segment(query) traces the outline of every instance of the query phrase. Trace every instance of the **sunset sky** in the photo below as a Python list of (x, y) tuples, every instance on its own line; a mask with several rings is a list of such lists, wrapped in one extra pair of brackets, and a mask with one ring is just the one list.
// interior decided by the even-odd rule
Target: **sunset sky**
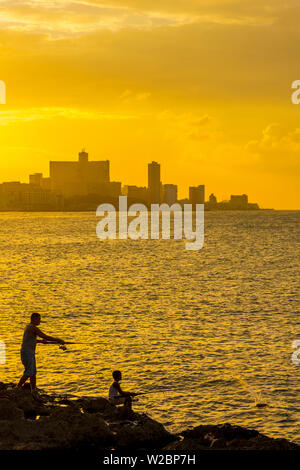
[(179, 184), (179, 197), (186, 197), (189, 185), (205, 184), (207, 197), (213, 191), (220, 201), (233, 194), (248, 193), (250, 202), (278, 209), (300, 209), (300, 107), (291, 103), (291, 83), (300, 77), (300, 27), (300, 0), (0, 0), (0, 79), (6, 83), (7, 90), (6, 105), (0, 105), (0, 182), (15, 180), (28, 181), (28, 173), (41, 172), (48, 176), (48, 160), (73, 160), (84, 146), (93, 160), (111, 159), (111, 179), (126, 184), (147, 185), (147, 162), (155, 160), (162, 164), (162, 182)]

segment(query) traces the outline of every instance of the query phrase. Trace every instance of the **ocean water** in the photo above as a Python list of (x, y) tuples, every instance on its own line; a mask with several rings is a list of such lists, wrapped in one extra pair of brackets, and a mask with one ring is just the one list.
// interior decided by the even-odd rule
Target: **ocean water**
[[(288, 438), (300, 444), (300, 367), (292, 363), (292, 342), (299, 338), (299, 255), (300, 211), (260, 211), (205, 213), (205, 247), (199, 251), (186, 251), (183, 241), (166, 240), (154, 241), (99, 241), (95, 233), (97, 219), (93, 213), (0, 213), (0, 340), (5, 341), (7, 349), (7, 365), (0, 365), (0, 381), (17, 381), (22, 372), (19, 351), (23, 330), (32, 312), (40, 312), (42, 316), (41, 330), (75, 343), (65, 353), (56, 346), (37, 345), (38, 385), (47, 390), (79, 395), (106, 396), (114, 368), (123, 370), (123, 389), (154, 392), (140, 398), (134, 409), (147, 413), (174, 431), (198, 425), (228, 422), (255, 428), (271, 436)], [(268, 404), (264, 409), (255, 407), (256, 398)]]

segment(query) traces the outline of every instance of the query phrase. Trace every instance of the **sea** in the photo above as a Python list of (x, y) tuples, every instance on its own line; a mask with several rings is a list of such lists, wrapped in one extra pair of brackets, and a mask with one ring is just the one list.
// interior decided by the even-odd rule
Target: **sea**
[[(205, 246), (199, 251), (185, 250), (185, 240), (99, 240), (96, 235), (97, 218), (94, 212), (60, 213), (0, 213), (0, 341), (6, 352), (6, 364), (0, 364), (0, 381), (16, 383), (22, 374), (20, 347), (24, 327), (28, 324), (31, 313), (38, 312), (42, 315), (41, 330), (71, 343), (64, 352), (56, 345), (37, 345), (38, 386), (46, 391), (75, 396), (107, 396), (113, 370), (121, 370), (123, 375), (122, 388), (127, 391), (145, 392), (133, 406), (136, 411), (146, 413), (175, 432), (202, 424), (230, 423), (256, 429), (270, 436), (287, 438), (300, 444), (300, 366), (292, 360), (293, 342), (300, 339), (299, 265), (300, 211), (205, 212)], [(267, 406), (257, 408), (258, 402)]]

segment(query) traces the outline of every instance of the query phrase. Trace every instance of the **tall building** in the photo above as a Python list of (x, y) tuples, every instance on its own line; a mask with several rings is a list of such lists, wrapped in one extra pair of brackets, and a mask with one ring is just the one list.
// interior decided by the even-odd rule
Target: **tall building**
[(169, 205), (171, 205), (177, 202), (177, 196), (178, 190), (177, 185), (171, 184), (164, 184), (163, 187), (163, 202)]
[(204, 204), (205, 200), (205, 185), (200, 185), (196, 187), (189, 187), (189, 203), (192, 204)]
[(152, 203), (160, 203), (161, 186), (160, 175), (160, 164), (154, 161), (151, 161), (153, 162), (148, 164), (148, 190), (149, 202)]
[(51, 188), (55, 193), (67, 198), (75, 196), (82, 196), (92, 194), (101, 194), (106, 193), (109, 186), (106, 184), (110, 182), (110, 174), (109, 161), (89, 161), (88, 154), (84, 150), (78, 154), (80, 155), (78, 161), (50, 161), (50, 172)]

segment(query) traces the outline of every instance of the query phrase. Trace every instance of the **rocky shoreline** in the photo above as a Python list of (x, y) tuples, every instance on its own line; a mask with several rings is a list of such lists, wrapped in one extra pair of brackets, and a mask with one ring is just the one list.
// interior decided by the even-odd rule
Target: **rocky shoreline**
[(175, 434), (168, 432), (163, 425), (146, 415), (112, 405), (106, 398), (74, 398), (41, 392), (42, 403), (35, 401), (27, 387), (19, 391), (14, 384), (5, 384), (0, 382), (0, 450), (64, 450), (68, 449), (100, 451), (132, 449), (141, 451), (146, 450), (190, 451), (195, 450), (266, 450), (270, 451), (295, 450), (300, 450), (300, 446), (285, 439), (278, 439), (270, 438), (254, 430), (228, 424), (216, 425), (203, 425)]

